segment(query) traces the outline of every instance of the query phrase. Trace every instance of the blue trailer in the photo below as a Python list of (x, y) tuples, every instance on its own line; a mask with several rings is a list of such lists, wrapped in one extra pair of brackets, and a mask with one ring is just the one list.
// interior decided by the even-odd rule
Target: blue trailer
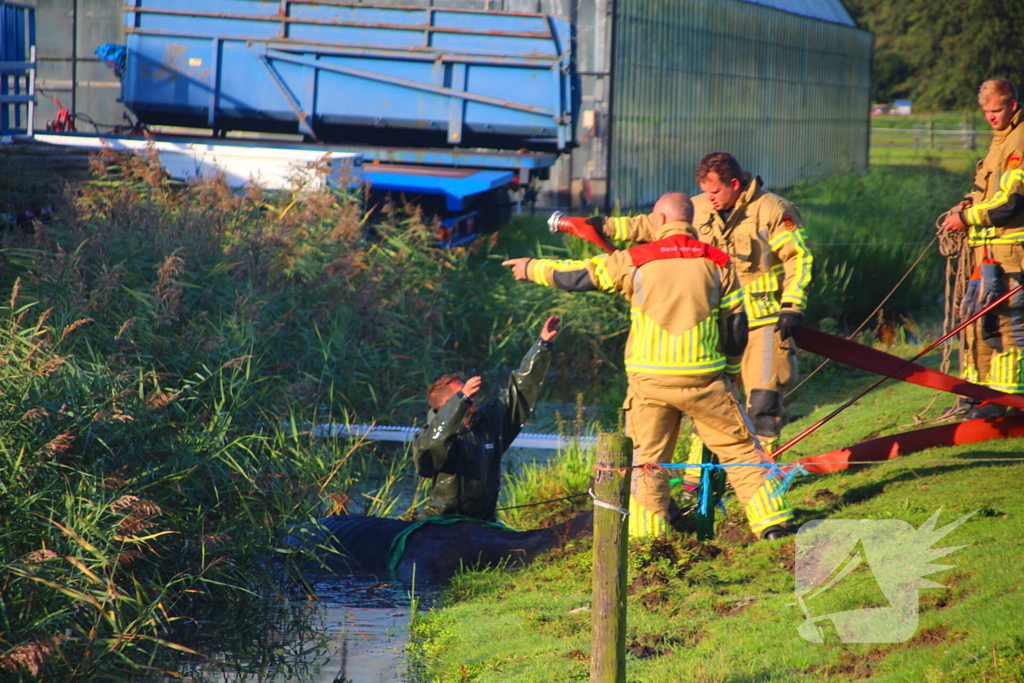
[(130, 0), (124, 9), (127, 49), (122, 78), (122, 101), (144, 124), (208, 128), (216, 135), (232, 130), (302, 134), (307, 141), (344, 152), (358, 147), (367, 163), (364, 176), (374, 190), (443, 196), (446, 219), (454, 224), (473, 219), (475, 199), (541, 175), (573, 141), (571, 26), (567, 18), (552, 15), (420, 7), (378, 6), (319, 0)]
[[(857, 28), (840, 0), (692, 0), (664, 3), (636, 0), (97, 0), (68, 2), (38, 2), (37, 19), (41, 28), (40, 87), (52, 91), (70, 90), (71, 111), (98, 134), (120, 125), (125, 105), (156, 133), (239, 138), (287, 131), (295, 142), (363, 149), (369, 172), (385, 184), (403, 174), (376, 171), (374, 162), (512, 173), (544, 207), (580, 213), (647, 210), (665, 190), (699, 191), (692, 172), (707, 151), (728, 150), (773, 188), (867, 164), (871, 35)], [(127, 48), (119, 103), (100, 62), (82, 58), (75, 40), (99, 37), (88, 48), (109, 40)], [(445, 183), (453, 203), (472, 207), (475, 197), (458, 194), (479, 183)], [(395, 183), (396, 190), (427, 180), (420, 176)], [(46, 120), (48, 103), (43, 101), (36, 119)]]
[(0, 2), (0, 137), (17, 133), (32, 133), (35, 101), (35, 10), (32, 6), (8, 2)]

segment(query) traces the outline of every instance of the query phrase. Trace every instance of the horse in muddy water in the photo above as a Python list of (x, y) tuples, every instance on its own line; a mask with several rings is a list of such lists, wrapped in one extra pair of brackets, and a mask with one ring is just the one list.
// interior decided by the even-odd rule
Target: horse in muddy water
[(340, 575), (373, 575), (382, 580), (397, 580), (407, 583), (436, 585), (445, 582), (462, 569), (525, 565), (543, 553), (592, 532), (592, 512), (586, 512), (570, 520), (550, 527), (519, 531), (464, 518), (455, 519), (435, 518), (418, 522), (359, 515), (339, 515), (321, 519), (317, 526), (306, 526), (293, 530), (283, 543), (294, 548), (303, 548), (315, 554), (324, 568)]

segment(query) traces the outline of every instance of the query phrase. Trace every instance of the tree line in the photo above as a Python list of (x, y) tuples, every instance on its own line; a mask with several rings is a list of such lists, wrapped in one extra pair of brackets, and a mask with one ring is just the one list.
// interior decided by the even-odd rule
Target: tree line
[(872, 32), (875, 37), (872, 98), (874, 102), (887, 103), (900, 98), (912, 99), (917, 110), (932, 111), (968, 110), (976, 107), (976, 91), (981, 82), (992, 77), (1008, 78), (1020, 88), (1024, 88), (1024, 4), (1021, 0), (954, 0), (950, 2), (936, 2), (932, 0), (843, 0), (858, 26)]

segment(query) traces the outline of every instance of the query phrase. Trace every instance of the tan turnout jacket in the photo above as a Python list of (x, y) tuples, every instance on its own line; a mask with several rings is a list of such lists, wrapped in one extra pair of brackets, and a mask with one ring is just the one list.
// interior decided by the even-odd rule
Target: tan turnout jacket
[[(802, 314), (807, 301), (807, 291), (811, 278), (813, 256), (808, 248), (798, 209), (791, 203), (779, 196), (763, 190), (761, 179), (745, 173), (747, 185), (726, 221), (711, 205), (710, 200), (703, 194), (693, 197), (695, 212), (694, 223), (699, 239), (715, 246), (731, 255), (740, 285), (743, 289), (745, 306), (751, 328), (775, 323), (782, 305), (789, 304), (787, 310)], [(603, 231), (608, 238), (633, 242), (651, 241), (652, 224), (648, 215), (614, 218), (605, 222)]]
[[(962, 212), (963, 220), (969, 227), (968, 239), (971, 246), (980, 246), (1008, 244), (1024, 241), (1024, 108), (1014, 116), (1007, 129), (993, 132), (993, 138), (987, 154), (978, 164), (973, 188), (966, 196), (973, 200), (973, 205)], [(1015, 263), (1001, 263), (1008, 272), (1018, 272), (1022, 269), (1017, 258)], [(994, 257), (1001, 262), (1005, 260), (998, 252)]]
[(584, 260), (561, 260), (533, 259), (527, 265), (527, 278), (536, 283), (571, 291), (603, 290), (619, 292), (630, 301), (631, 326), (625, 354), (626, 371), (647, 377), (656, 383), (672, 386), (698, 386), (724, 371), (737, 372), (742, 348), (728, 362), (723, 349), (731, 315), (743, 312), (742, 295), (726, 254), (687, 235), (688, 223), (671, 222), (657, 233), (665, 237), (647, 244)]

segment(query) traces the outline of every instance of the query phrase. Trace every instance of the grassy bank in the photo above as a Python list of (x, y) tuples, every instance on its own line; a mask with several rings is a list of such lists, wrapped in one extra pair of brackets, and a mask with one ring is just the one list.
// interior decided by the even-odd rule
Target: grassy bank
[[(138, 680), (158, 677), (227, 649), (238, 654), (239, 668), (283, 665), (266, 627), (271, 623), (304, 629), (300, 619), (284, 619), (287, 577), (298, 578), (297, 559), (274, 549), (289, 525), (334, 512), (400, 514), (393, 486), (412, 473), (403, 452), (311, 437), (310, 425), (332, 421), (415, 424), (424, 412), (423, 390), (438, 374), (460, 370), (484, 375), (490, 394), (518, 361), (546, 316), (556, 311), (565, 317), (545, 398), (606, 406), (605, 425), (614, 427), (624, 383), (620, 365), (627, 327), (624, 301), (598, 293), (571, 295), (514, 281), (499, 262), (508, 255), (583, 256), (588, 247), (547, 234), (542, 217), (520, 218), (507, 229), (452, 252), (435, 248), (435, 226), (412, 208), (391, 206), (370, 224), (355, 197), (332, 192), (232, 193), (219, 181), (187, 186), (168, 181), (153, 159), (109, 156), (95, 163), (96, 180), (53, 199), (54, 213), (44, 221), (5, 228), (0, 273), (0, 379), (5, 387), (0, 416), (0, 675), (15, 680)], [(832, 316), (841, 326), (892, 286), (876, 274), (894, 278), (910, 252), (886, 243), (894, 235), (911, 242), (961, 180), (932, 167), (917, 172), (883, 171), (794, 188), (819, 259), (820, 316)], [(912, 281), (899, 310), (921, 310), (934, 285), (928, 277)], [(567, 493), (590, 478), (581, 455), (559, 475)], [(852, 239), (882, 243), (856, 251), (832, 243)], [(527, 473), (515, 498), (539, 492)], [(536, 522), (526, 513), (509, 520), (523, 527)]]
[[(927, 577), (949, 587), (920, 590), (920, 621), (914, 635), (901, 644), (842, 643), (832, 631), (821, 644), (806, 642), (797, 632), (805, 617), (794, 603), (794, 540), (750, 543), (734, 503), (717, 541), (703, 546), (688, 540), (630, 544), (627, 678), (630, 682), (684, 680), (707, 682), (774, 681), (1014, 681), (1024, 674), (1024, 624), (1017, 616), (1024, 607), (1017, 564), (1024, 549), (1024, 505), (1010, 483), (1024, 473), (1020, 439), (924, 452), (850, 472), (799, 478), (790, 495), (800, 523), (815, 519), (899, 519), (918, 528), (940, 508), (939, 526), (974, 512), (974, 516), (934, 546), (966, 546), (936, 563), (954, 566)], [(420, 654), (427, 667), (426, 681), (453, 682), (587, 680), (590, 650), (590, 547), (584, 541), (522, 571), (474, 573), (459, 577), (448, 594), (448, 606), (427, 616), (416, 629)], [(825, 451), (875, 436), (905, 430), (917, 412), (933, 417), (947, 400), (929, 406), (935, 392), (904, 384), (892, 384), (869, 396), (803, 443), (799, 455)], [(860, 568), (808, 607), (814, 615), (888, 604), (872, 574)], [(817, 394), (821, 401), (787, 431), (792, 434), (826, 414), (870, 378), (846, 372), (841, 383), (829, 378), (830, 391)], [(980, 462), (993, 457), (1007, 462)]]
[[(107, 156), (94, 162), (96, 180), (53, 199), (54, 211), (46, 220), (5, 230), (0, 268), (0, 374), (5, 392), (0, 407), (0, 675), (15, 680), (137, 680), (164, 674), (226, 648), (239, 668), (283, 665), (283, 654), (265, 646), (273, 628), (303, 629), (300, 619), (281, 620), (284, 578), (299, 579), (298, 559), (275, 548), (288, 526), (335, 512), (398, 515), (395, 482), (412, 474), (402, 452), (311, 436), (311, 424), (346, 421), (411, 424), (423, 414), (423, 390), (438, 373), (466, 369), (501, 378), (533, 339), (552, 307), (580, 321), (577, 335), (614, 336), (621, 325), (614, 308), (583, 314), (596, 301), (558, 302), (543, 290), (523, 296), (489, 255), (487, 241), (451, 253), (434, 247), (435, 227), (411, 208), (391, 207), (369, 227), (356, 198), (334, 192), (232, 193), (219, 181), (186, 186), (168, 181), (155, 159)], [(594, 342), (560, 358), (554, 387), (597, 386), (600, 346)]]
[(935, 244), (929, 245), (936, 233), (935, 222), (938, 215), (957, 202), (971, 178), (963, 172), (955, 173), (934, 165), (910, 166), (873, 166), (865, 175), (842, 174), (814, 183), (800, 184), (785, 194), (800, 208), (815, 259), (807, 316), (812, 323), (827, 318), (842, 322), (841, 327), (853, 330), (888, 295), (920, 256), (921, 260), (884, 306), (886, 311), (908, 315), (929, 315), (941, 305), (944, 262)]

